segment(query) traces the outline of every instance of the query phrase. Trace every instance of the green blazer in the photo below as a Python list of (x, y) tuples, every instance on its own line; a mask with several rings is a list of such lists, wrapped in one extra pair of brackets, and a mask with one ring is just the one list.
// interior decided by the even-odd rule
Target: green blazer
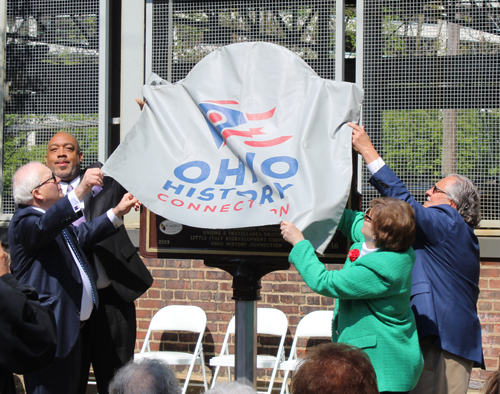
[[(402, 253), (384, 251), (379, 249), (352, 262), (347, 258), (343, 269), (330, 271), (318, 260), (310, 241), (301, 241), (295, 245), (290, 254), (289, 261), (294, 264), (307, 285), (314, 291), (324, 296), (336, 298), (334, 316), (332, 324), (333, 342), (344, 342), (363, 349), (368, 355), (374, 367), (377, 377), (379, 391), (409, 391), (416, 386), (423, 367), (423, 358), (420, 350), (414, 315), (409, 305), (412, 281), (411, 272), (416, 257), (412, 248)], [(361, 250), (364, 237), (361, 232), (364, 214), (346, 209), (339, 225), (339, 230), (354, 243), (351, 248)]]

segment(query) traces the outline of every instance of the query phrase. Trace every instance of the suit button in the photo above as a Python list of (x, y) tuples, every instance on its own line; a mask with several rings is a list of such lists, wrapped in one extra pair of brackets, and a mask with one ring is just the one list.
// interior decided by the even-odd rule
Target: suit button
[(378, 182), (383, 188), (387, 190), (389, 187), (388, 185), (383, 182), (379, 180)]

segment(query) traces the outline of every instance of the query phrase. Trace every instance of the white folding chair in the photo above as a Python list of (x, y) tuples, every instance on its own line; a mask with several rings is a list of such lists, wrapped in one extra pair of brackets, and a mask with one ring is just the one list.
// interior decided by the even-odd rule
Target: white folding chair
[[(284, 360), (284, 344), (288, 328), (288, 320), (286, 316), (282, 311), (272, 308), (257, 308), (257, 335), (272, 335), (280, 337), (280, 341), (276, 355), (263, 355), (258, 354), (256, 360), (256, 367), (259, 369), (272, 369), (272, 372), (267, 391), (258, 391), (258, 393), (264, 393), (271, 394), (279, 363)], [(229, 380), (231, 380), (230, 371), (235, 365), (235, 359), (234, 354), (229, 354), (229, 344), (230, 336), (235, 333), (235, 317), (233, 316), (227, 328), (220, 355), (211, 358), (209, 362), (211, 366), (215, 366), (216, 368), (214, 373), (211, 387), (214, 387), (219, 373), (220, 367), (227, 367)]]
[(297, 343), (300, 338), (318, 338), (323, 337), (332, 338), (332, 327), (333, 311), (320, 310), (322, 311), (313, 311), (303, 317), (298, 323), (290, 351), (289, 359), (280, 363), (279, 369), (285, 371), (280, 394), (287, 393), (289, 392), (287, 382), (289, 373), (296, 370), (301, 361), (297, 356)]
[[(205, 312), (200, 308), (196, 306), (184, 305), (170, 305), (159, 310), (153, 317), (150, 323), (141, 351), (133, 356), (135, 361), (144, 358), (154, 358), (163, 360), (172, 365), (189, 365), (188, 372), (182, 390), (182, 394), (186, 393), (190, 378), (195, 364), (200, 365), (203, 375), (205, 391), (208, 389), (202, 345), (202, 341), (206, 327), (207, 319)], [(194, 352), (162, 351), (150, 351), (150, 339), (152, 331), (185, 331), (199, 334)]]

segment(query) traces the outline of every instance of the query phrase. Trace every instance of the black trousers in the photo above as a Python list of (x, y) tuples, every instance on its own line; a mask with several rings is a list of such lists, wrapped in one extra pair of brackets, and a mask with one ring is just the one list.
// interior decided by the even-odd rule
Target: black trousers
[[(82, 336), (80, 331), (80, 335), (75, 345), (69, 354), (63, 358), (56, 357), (51, 365), (47, 369), (34, 373), (24, 375), (25, 389), (27, 394), (74, 394), (77, 390), (80, 372), (81, 355), (82, 345)], [(89, 320), (91, 322), (92, 315)]]
[(98, 290), (99, 300), (99, 307), (90, 324), (84, 326), (81, 332), (83, 345), (81, 363), (80, 381), (77, 394), (85, 394), (89, 375), (90, 363), (92, 365), (96, 380), (99, 394), (107, 394), (109, 384), (117, 370), (133, 359), (136, 336), (136, 321), (135, 304), (131, 302), (126, 302), (116, 293), (112, 287), (108, 286), (107, 288)]

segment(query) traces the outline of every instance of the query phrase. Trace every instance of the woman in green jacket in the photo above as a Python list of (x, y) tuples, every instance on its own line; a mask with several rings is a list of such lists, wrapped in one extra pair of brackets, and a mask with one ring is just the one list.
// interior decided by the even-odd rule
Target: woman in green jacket
[(411, 272), (416, 256), (411, 246), (415, 237), (414, 211), (408, 203), (391, 198), (376, 198), (370, 202), (370, 207), (364, 213), (350, 210), (345, 210), (338, 228), (353, 243), (343, 269), (330, 271), (319, 261), (311, 244), (292, 223), (283, 221), (281, 227), (283, 238), (294, 246), (288, 260), (294, 264), (307, 285), (314, 291), (325, 296), (336, 298), (334, 317), (332, 325), (332, 342), (344, 342), (363, 349), (369, 356), (377, 375), (378, 388), (381, 393), (406, 393), (416, 386), (423, 366), (423, 360), (420, 350), (414, 315), (409, 305), (411, 289)]

